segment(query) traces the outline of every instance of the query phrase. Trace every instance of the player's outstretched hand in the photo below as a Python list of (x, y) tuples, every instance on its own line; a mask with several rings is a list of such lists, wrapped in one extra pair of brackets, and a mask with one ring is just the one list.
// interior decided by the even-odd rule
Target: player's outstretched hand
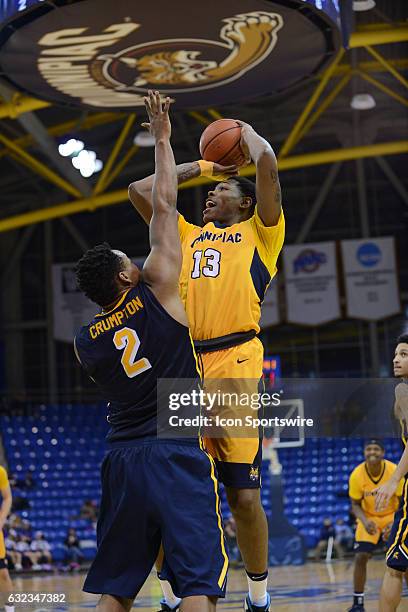
[(376, 489), (371, 492), (376, 498), (375, 503), (375, 507), (376, 511), (380, 511), (386, 508), (397, 489), (399, 483), (395, 479), (391, 477), (388, 481)]
[(143, 123), (142, 126), (148, 129), (155, 139), (165, 138), (169, 139), (171, 135), (171, 125), (169, 117), (169, 110), (171, 101), (169, 97), (165, 98), (164, 105), (161, 100), (160, 93), (157, 91), (148, 90), (148, 96), (144, 98), (145, 105), (149, 120), (149, 123)]

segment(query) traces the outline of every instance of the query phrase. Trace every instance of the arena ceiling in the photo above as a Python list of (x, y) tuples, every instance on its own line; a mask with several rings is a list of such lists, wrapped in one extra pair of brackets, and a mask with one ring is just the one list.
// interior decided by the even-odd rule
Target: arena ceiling
[[(340, 52), (333, 64), (317, 77), (279, 96), (257, 98), (249, 102), (211, 108), (174, 110), (172, 143), (178, 163), (199, 158), (198, 143), (201, 132), (210, 121), (221, 116), (239, 118), (251, 124), (270, 141), (279, 155), (284, 191), (287, 199), (298, 204), (291, 226), (290, 242), (306, 238), (305, 220), (312, 204), (317, 204), (325, 183), (327, 193), (337, 182), (335, 201), (341, 205), (350, 175), (348, 160), (370, 158), (369, 182), (380, 189), (386, 185), (394, 191), (401, 206), (400, 216), (405, 217), (408, 204), (406, 165), (408, 119), (407, 114), (408, 31), (406, 1), (377, 0), (375, 9), (354, 13), (355, 24), (348, 51)], [(135, 147), (133, 140), (144, 117), (143, 111), (114, 113), (58, 107), (17, 92), (4, 80), (0, 80), (0, 144), (1, 170), (0, 185), (0, 233), (54, 219), (71, 219), (85, 234), (92, 225), (92, 215), (77, 215), (127, 202), (127, 183), (151, 172), (153, 165), (152, 149)], [(104, 161), (104, 170), (89, 179), (82, 178), (68, 160), (58, 155), (57, 145), (68, 136), (79, 138)], [(366, 111), (353, 111), (349, 104), (355, 93), (370, 93), (376, 101), (375, 109)], [(196, 203), (195, 216), (199, 219), (199, 195), (194, 196)], [(245, 170), (248, 175), (253, 174), (253, 167)], [(201, 179), (190, 186), (204, 184)], [(187, 196), (181, 193), (182, 206)], [(386, 212), (387, 202), (381, 204)]]

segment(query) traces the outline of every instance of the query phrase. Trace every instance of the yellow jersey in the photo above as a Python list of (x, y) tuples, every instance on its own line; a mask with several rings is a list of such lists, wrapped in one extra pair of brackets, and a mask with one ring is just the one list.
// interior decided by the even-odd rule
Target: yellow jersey
[(399, 497), (401, 497), (403, 492), (403, 480), (401, 480), (395, 493), (386, 507), (380, 511), (375, 511), (375, 497), (371, 494), (373, 490), (388, 481), (396, 469), (396, 464), (384, 459), (380, 474), (377, 478), (372, 477), (368, 470), (365, 461), (355, 468), (352, 473), (349, 480), (349, 496), (356, 501), (361, 501), (361, 507), (365, 514), (373, 516), (383, 516), (394, 513), (398, 509), (399, 503)]
[(192, 334), (193, 340), (207, 340), (234, 333), (254, 330), (258, 334), (262, 302), (268, 285), (277, 272), (276, 263), (284, 242), (285, 228), (285, 219), (282, 211), (278, 223), (274, 226), (268, 227), (264, 225), (255, 207), (255, 213), (250, 219), (227, 227), (211, 222), (202, 227), (189, 223), (180, 214), (178, 223), (183, 255), (183, 261), (180, 279), (180, 294), (186, 310)]
[(4, 489), (9, 486), (9, 481), (7, 473), (4, 467), (0, 466), (0, 491)]

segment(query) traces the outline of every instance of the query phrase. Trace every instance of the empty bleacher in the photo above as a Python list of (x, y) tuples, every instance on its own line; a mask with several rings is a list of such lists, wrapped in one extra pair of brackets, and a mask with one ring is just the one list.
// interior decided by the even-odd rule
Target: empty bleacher
[[(99, 470), (105, 451), (105, 436), (108, 431), (105, 404), (74, 405), (70, 404), (62, 404), (54, 406), (34, 405), (26, 407), (26, 416), (0, 416), (0, 428), (10, 473), (21, 479), (29, 469), (33, 472), (35, 486), (29, 489), (23, 489), (17, 494), (26, 497), (30, 508), (19, 513), (30, 521), (33, 531), (42, 530), (52, 546), (54, 559), (62, 560), (64, 556), (63, 543), (69, 527), (75, 527), (80, 540), (88, 542), (83, 551), (88, 559), (93, 557), (96, 545), (96, 536), (94, 527), (89, 520), (78, 518), (82, 504), (87, 498), (99, 502), (100, 494)], [(305, 537), (306, 545), (311, 549), (317, 542), (322, 522), (325, 517), (348, 519), (350, 506), (347, 493), (349, 476), (353, 468), (363, 460), (363, 440), (342, 438), (338, 439), (309, 439), (304, 447), (279, 450), (279, 459), (283, 468), (282, 474), (285, 494), (285, 511), (288, 519)], [(262, 469), (262, 500), (267, 514), (271, 514), (269, 462), (264, 461)], [(399, 439), (385, 440), (386, 457), (390, 460), (397, 462), (401, 452)], [(225, 493), (221, 490), (221, 503), (224, 516), (228, 516), (230, 512), (226, 501)]]

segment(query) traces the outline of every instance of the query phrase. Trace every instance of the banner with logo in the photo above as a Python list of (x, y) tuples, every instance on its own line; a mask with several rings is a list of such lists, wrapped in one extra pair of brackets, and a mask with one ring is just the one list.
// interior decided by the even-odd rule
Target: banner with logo
[[(77, 286), (75, 271), (75, 263), (66, 263), (62, 264), (53, 264), (52, 269), (53, 295), (53, 317), (54, 339), (72, 343), (75, 336), (79, 329), (84, 325), (88, 324), (101, 309), (101, 308), (86, 298)], [(139, 268), (142, 268), (145, 260), (144, 256), (131, 259)]]
[(260, 325), (261, 329), (275, 325), (279, 324), (280, 320), (279, 312), (278, 295), (278, 282), (276, 276), (271, 282), (267, 290), (262, 304), (261, 313)]
[(287, 315), (288, 322), (307, 325), (317, 325), (329, 322), (340, 317), (340, 306), (338, 286), (335, 242), (323, 242), (288, 246), (283, 248), (283, 255), (285, 274), (285, 284)]
[(393, 236), (384, 238), (372, 238), (360, 240), (343, 240), (341, 245), (346, 291), (347, 312), (348, 316), (372, 321), (377, 320), (397, 314), (401, 309), (397, 273), (395, 250), (395, 242)]
[(59, 0), (55, 2), (43, 2), (39, 0), (0, 0), (0, 15), (5, 21), (0, 26), (0, 64), (2, 72), (19, 88), (40, 98), (68, 105), (116, 110), (141, 106), (148, 89), (159, 89), (162, 94), (174, 97), (177, 108), (234, 103), (245, 98), (252, 98), (284, 91), (325, 69), (335, 56), (341, 44), (341, 11), (338, 0), (224, 0), (212, 3), (197, 16), (191, 9), (191, 0), (179, 0), (173, 5), (166, 0), (151, 2), (131, 2), (127, 0)]
[(53, 307), (54, 339), (72, 343), (75, 335), (80, 327), (90, 322), (94, 317), (96, 313), (100, 311), (99, 307), (91, 302), (82, 294), (77, 286), (74, 263), (69, 263), (65, 264), (53, 264), (52, 269), (53, 293)]

